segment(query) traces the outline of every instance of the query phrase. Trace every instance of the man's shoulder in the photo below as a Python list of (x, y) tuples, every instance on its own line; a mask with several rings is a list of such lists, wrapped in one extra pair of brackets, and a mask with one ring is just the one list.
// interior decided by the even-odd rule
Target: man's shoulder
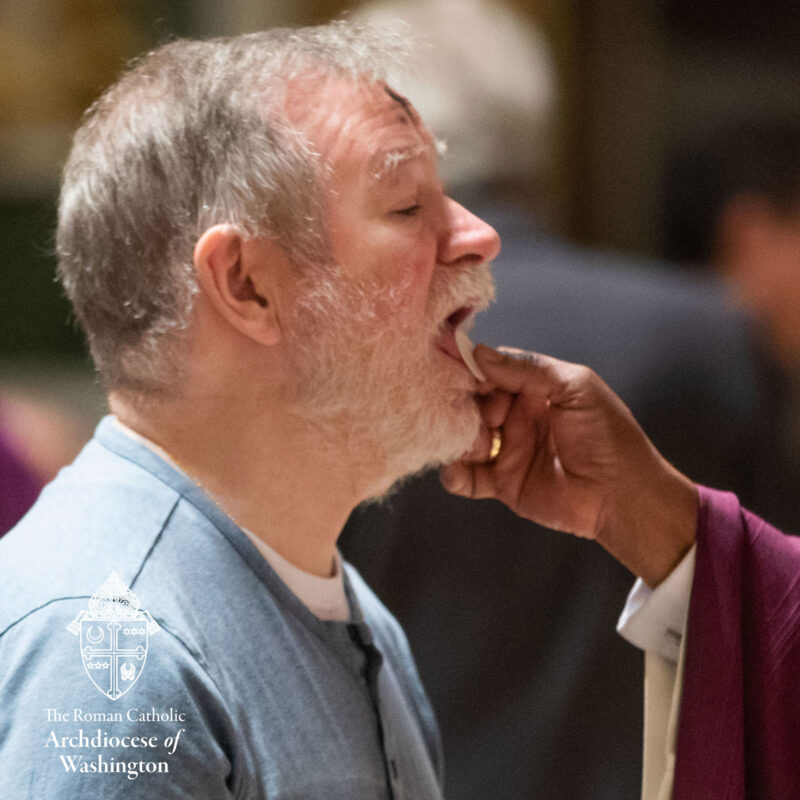
[(197, 681), (212, 686), (202, 659), (163, 620), (159, 622), (114, 572), (92, 597), (59, 597), (30, 613), (7, 628), (0, 642), (0, 697), (4, 697), (4, 708), (22, 704), (21, 695), (27, 694), (28, 698), (78, 707), (88, 705), (114, 710), (117, 706), (106, 701), (118, 701), (134, 684), (136, 688), (125, 700), (136, 698), (143, 702), (184, 690)]
[(131, 579), (142, 565), (180, 498), (180, 494), (137, 465), (120, 457), (92, 439), (72, 465), (64, 469), (43, 491), (31, 510), (0, 542), (0, 633), (17, 620), (41, 606), (66, 597), (78, 597), (93, 593), (114, 570)]
[(113, 573), (123, 589), (138, 592), (143, 606), (185, 641), (198, 654), (213, 640), (215, 652), (224, 652), (240, 627), (219, 625), (219, 599), (226, 597), (225, 614), (248, 613), (256, 603), (262, 616), (280, 614), (280, 606), (270, 591), (267, 564), (247, 536), (191, 480), (146, 448), (125, 437), (111, 438), (107, 447), (101, 438), (91, 441), (77, 459), (47, 487), (26, 517), (0, 541), (0, 647), (7, 632), (17, 626), (27, 627), (50, 606), (101, 601)]
[(183, 796), (204, 790), (209, 797), (228, 797), (225, 787), (231, 775), (231, 748), (235, 735), (226, 704), (208, 672), (181, 639), (168, 628), (155, 624), (146, 609), (137, 609), (113, 586), (94, 607), (90, 598), (60, 598), (35, 611), (8, 630), (0, 641), (0, 704), (4, 712), (0, 721), (0, 774), (7, 789), (17, 789), (19, 796), (70, 797), (101, 793), (105, 796)]

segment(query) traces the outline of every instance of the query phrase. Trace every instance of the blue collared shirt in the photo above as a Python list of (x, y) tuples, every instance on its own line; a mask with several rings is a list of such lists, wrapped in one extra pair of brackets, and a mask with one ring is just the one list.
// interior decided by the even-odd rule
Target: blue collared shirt
[(401, 628), (350, 565), (345, 564), (346, 591), (352, 614), (349, 622), (320, 621), (282, 582), (246, 535), (192, 482), (149, 449), (125, 436), (106, 418), (77, 460), (46, 488), (29, 514), (0, 541), (0, 784), (6, 797), (68, 800), (78, 797), (349, 799), (441, 798), (441, 750), (437, 728)]

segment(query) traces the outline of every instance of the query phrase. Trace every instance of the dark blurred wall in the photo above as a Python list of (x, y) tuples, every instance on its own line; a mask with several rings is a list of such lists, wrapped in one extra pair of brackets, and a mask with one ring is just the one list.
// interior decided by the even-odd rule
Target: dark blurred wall
[(7, 358), (20, 358), (35, 354), (59, 355), (81, 353), (83, 345), (81, 337), (72, 325), (66, 324), (69, 313), (68, 305), (54, 281), (54, 260), (52, 256), (52, 232), (55, 215), (55, 201), (52, 196), (40, 199), (24, 199), (4, 198), (0, 203), (0, 239), (3, 249), (3, 258), (0, 267), (0, 278), (2, 285), (0, 292), (0, 353)]
[(566, 171), (564, 230), (572, 238), (588, 244), (653, 255), (673, 255), (677, 248), (670, 220), (680, 212), (692, 185), (681, 195), (666, 186), (666, 177), (677, 159), (716, 126), (740, 115), (777, 112), (800, 113), (797, 87), (800, 83), (800, 7), (795, 0), (628, 0), (576, 0), (559, 3), (549, 0), (519, 0), (518, 4), (542, 22), (554, 45), (564, 93), (564, 140)]

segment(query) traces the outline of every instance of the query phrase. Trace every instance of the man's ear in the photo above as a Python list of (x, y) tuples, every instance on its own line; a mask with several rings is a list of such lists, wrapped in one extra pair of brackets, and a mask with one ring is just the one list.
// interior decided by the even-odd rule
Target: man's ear
[[(239, 229), (232, 225), (215, 225), (204, 232), (195, 244), (193, 260), (200, 288), (218, 313), (241, 333), (256, 341), (266, 345), (276, 344), (280, 338), (280, 330), (272, 296), (272, 285), (269, 253), (272, 249), (268, 244), (253, 246), (254, 242), (245, 239)], [(280, 259), (279, 253), (274, 252), (275, 257)]]

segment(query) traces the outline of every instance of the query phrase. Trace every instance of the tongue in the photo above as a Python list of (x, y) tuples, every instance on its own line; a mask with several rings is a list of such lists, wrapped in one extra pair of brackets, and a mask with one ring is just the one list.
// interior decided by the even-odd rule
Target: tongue
[(456, 332), (453, 328), (447, 327), (439, 341), (441, 347), (451, 356), (457, 360), (463, 361), (463, 359), (460, 352), (455, 338)]

